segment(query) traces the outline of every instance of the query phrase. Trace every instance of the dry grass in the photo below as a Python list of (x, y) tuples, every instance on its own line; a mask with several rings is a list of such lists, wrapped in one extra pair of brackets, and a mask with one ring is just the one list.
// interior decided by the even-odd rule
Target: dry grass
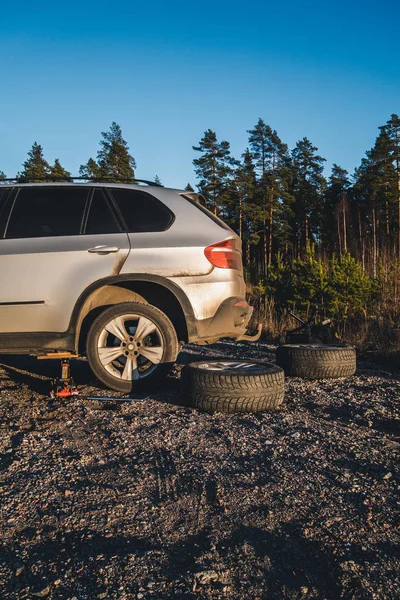
[[(398, 308), (382, 302), (376, 315), (363, 317), (349, 318), (334, 323), (338, 340), (342, 343), (355, 346), (361, 355), (372, 354), (383, 357), (392, 357), (400, 353), (400, 305)], [(265, 339), (280, 343), (284, 341), (286, 332), (296, 327), (297, 323), (287, 310), (279, 310), (273, 297), (263, 296), (257, 292), (257, 288), (249, 288), (250, 301), (254, 309), (252, 319), (250, 323), (250, 328), (255, 329), (257, 324), (261, 322)]]

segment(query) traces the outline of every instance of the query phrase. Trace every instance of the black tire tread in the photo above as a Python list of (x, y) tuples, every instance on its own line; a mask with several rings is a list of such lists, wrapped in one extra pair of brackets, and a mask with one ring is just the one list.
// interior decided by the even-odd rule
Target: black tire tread
[(227, 390), (225, 389), (234, 390), (240, 389), (243, 390), (255, 390), (271, 386), (278, 385), (283, 382), (284, 376), (282, 371), (277, 369), (276, 372), (260, 375), (240, 375), (232, 374), (226, 375), (219, 372), (205, 371), (201, 372), (192, 371), (191, 376), (191, 382), (192, 386), (198, 386), (202, 388), (206, 387), (208, 389), (213, 388)]
[(265, 368), (260, 372), (251, 374), (233, 370), (221, 371), (208, 370), (207, 368), (198, 368), (199, 363), (194, 363), (184, 368), (183, 378), (187, 388), (189, 403), (192, 407), (209, 412), (238, 413), (252, 413), (276, 409), (284, 400), (284, 373), (282, 369), (270, 364), (261, 364)]
[(209, 412), (236, 413), (255, 413), (267, 410), (275, 410), (282, 404), (284, 397), (284, 389), (272, 393), (255, 396), (238, 396), (236, 397), (220, 395), (219, 396), (192, 391), (191, 398), (191, 405), (196, 408)]
[(352, 376), (356, 370), (356, 353), (354, 348), (350, 347), (326, 347), (322, 346), (312, 348), (293, 345), (283, 345), (278, 347), (276, 355), (277, 364), (283, 368), (286, 375), (310, 379), (327, 379), (342, 378)]

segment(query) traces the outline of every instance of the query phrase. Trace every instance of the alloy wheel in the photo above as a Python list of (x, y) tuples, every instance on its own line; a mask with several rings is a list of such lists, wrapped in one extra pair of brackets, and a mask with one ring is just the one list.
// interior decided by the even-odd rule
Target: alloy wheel
[(104, 369), (116, 378), (127, 381), (138, 380), (150, 375), (161, 361), (164, 353), (164, 344), (160, 329), (150, 318), (133, 313), (115, 317), (106, 324), (99, 335), (97, 349), (99, 359)]

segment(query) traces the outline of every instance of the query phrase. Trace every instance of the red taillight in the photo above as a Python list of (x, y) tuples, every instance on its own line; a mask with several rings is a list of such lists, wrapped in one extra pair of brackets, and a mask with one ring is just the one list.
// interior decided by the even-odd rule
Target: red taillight
[(212, 265), (220, 268), (224, 268), (241, 270), (242, 266), (241, 257), (240, 253), (235, 248), (235, 240), (227, 240), (222, 242), (216, 243), (205, 248), (204, 253), (206, 257)]

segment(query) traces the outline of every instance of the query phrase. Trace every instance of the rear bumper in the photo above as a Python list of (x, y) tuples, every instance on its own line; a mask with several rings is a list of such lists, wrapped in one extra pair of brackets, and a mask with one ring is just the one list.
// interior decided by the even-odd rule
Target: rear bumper
[(194, 328), (197, 334), (190, 336), (189, 342), (208, 344), (214, 342), (221, 338), (227, 337), (236, 339), (244, 335), (251, 317), (253, 309), (244, 298), (236, 297), (231, 297), (221, 303), (214, 316), (208, 319), (200, 320), (194, 320)]

